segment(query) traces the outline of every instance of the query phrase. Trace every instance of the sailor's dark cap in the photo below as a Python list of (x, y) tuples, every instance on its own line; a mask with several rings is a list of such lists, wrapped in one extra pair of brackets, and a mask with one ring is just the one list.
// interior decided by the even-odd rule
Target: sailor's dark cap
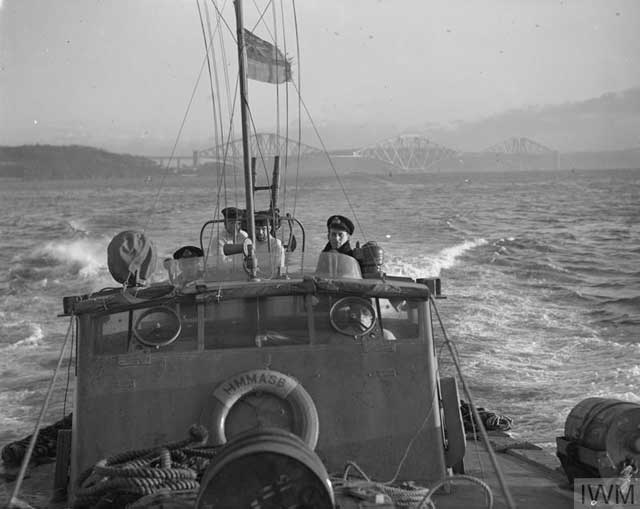
[(241, 218), (243, 215), (243, 210), (235, 207), (226, 207), (228, 208), (224, 208), (221, 212), (225, 219), (234, 219)]
[(183, 246), (173, 253), (173, 258), (176, 259), (189, 258), (196, 257), (200, 257), (204, 254), (201, 248), (194, 246), (189, 245), (187, 246)]
[(255, 217), (254, 221), (256, 226), (268, 226), (269, 224), (269, 216), (263, 213), (259, 213), (254, 216)]
[(346, 231), (350, 235), (352, 235), (354, 231), (354, 225), (351, 220), (343, 216), (339, 215), (335, 215), (330, 217), (327, 221), (327, 229), (336, 229)]

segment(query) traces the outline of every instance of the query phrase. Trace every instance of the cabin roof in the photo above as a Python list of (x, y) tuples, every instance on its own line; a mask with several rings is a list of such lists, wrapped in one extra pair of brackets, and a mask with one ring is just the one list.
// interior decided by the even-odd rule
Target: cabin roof
[(407, 281), (368, 279), (326, 278), (315, 276), (305, 276), (295, 279), (278, 279), (255, 281), (226, 281), (222, 282), (196, 281), (191, 285), (181, 289), (166, 283), (159, 284), (144, 288), (132, 288), (124, 292), (122, 288), (112, 288), (86, 295), (64, 297), (64, 315), (81, 314), (99, 312), (112, 312), (164, 304), (168, 302), (192, 302), (194, 299), (199, 302), (222, 301), (232, 299), (295, 295), (313, 295), (318, 294), (359, 296), (365, 298), (388, 298), (408, 300), (428, 300), (430, 290), (426, 284)]

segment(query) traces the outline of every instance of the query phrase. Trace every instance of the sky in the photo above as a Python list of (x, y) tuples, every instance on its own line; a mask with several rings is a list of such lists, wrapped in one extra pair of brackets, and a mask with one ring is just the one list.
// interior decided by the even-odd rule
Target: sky
[[(640, 2), (633, 0), (298, 0), (295, 5), (300, 44), (299, 58), (295, 43), (295, 26), (290, 0), (276, 0), (276, 5), (285, 4), (285, 15), (276, 14), (280, 45), (293, 60), (294, 80), (312, 117), (320, 130), (336, 125), (389, 125), (391, 130), (432, 123), (441, 124), (472, 120), (516, 108), (583, 100), (609, 92), (640, 86)], [(192, 92), (196, 90), (182, 133), (186, 145), (212, 138), (212, 96), (206, 68), (198, 81), (205, 53), (198, 6), (205, 17), (205, 0), (46, 0), (0, 0), (0, 145), (36, 143), (88, 143), (109, 148), (125, 147), (147, 153), (159, 139), (169, 151), (183, 123)], [(274, 86), (250, 81), (249, 90), (255, 122), (261, 130), (275, 125)], [(244, 0), (245, 25), (252, 29), (266, 6), (264, 20), (273, 25), (273, 13), (268, 0)], [(291, 86), (288, 118), (285, 105), (285, 86), (278, 87), (280, 124), (297, 122), (297, 103)], [(233, 28), (231, 0), (215, 2)], [(273, 32), (260, 22), (255, 31), (260, 36), (271, 41)], [(227, 52), (232, 62), (230, 29), (223, 25)], [(234, 64), (228, 64), (230, 88), (235, 86)], [(213, 19), (214, 3), (209, 1), (206, 10)], [(221, 62), (218, 69), (219, 84), (224, 82)], [(303, 122), (310, 122), (303, 111)]]

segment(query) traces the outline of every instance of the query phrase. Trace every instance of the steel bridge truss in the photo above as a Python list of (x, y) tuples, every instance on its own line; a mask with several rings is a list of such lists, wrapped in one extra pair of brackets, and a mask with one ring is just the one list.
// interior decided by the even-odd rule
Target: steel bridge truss
[(512, 137), (502, 142), (489, 147), (484, 150), (485, 153), (508, 154), (545, 154), (554, 152), (551, 149), (539, 143), (524, 137)]
[[(302, 156), (317, 154), (321, 153), (321, 150), (312, 146), (297, 142), (278, 135), (274, 133), (259, 133), (249, 138), (249, 142), (250, 152), (252, 156), (257, 158), (278, 156), (296, 157), (298, 153)], [(242, 139), (237, 139), (230, 142), (228, 147), (224, 144), (198, 151), (198, 159), (215, 160), (232, 160), (236, 163), (243, 158)]]
[(356, 151), (354, 155), (360, 157), (380, 160), (402, 170), (412, 170), (427, 169), (438, 162), (455, 156), (457, 151), (435, 143), (420, 135), (402, 135)]

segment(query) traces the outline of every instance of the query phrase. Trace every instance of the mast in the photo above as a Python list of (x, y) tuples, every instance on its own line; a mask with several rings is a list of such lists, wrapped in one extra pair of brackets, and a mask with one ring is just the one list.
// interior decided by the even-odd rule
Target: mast
[[(248, 106), (247, 85), (247, 80), (245, 68), (246, 56), (243, 22), (242, 5), (242, 0), (234, 0), (236, 18), (239, 71), (240, 101), (242, 132), (243, 160), (244, 170), (245, 191), (247, 224), (248, 234), (253, 246), (255, 246), (255, 225), (253, 191), (254, 183), (250, 166), (249, 135), (247, 107)], [(256, 278), (257, 270), (255, 252), (252, 247), (249, 254), (251, 262), (250, 267), (251, 279)]]

